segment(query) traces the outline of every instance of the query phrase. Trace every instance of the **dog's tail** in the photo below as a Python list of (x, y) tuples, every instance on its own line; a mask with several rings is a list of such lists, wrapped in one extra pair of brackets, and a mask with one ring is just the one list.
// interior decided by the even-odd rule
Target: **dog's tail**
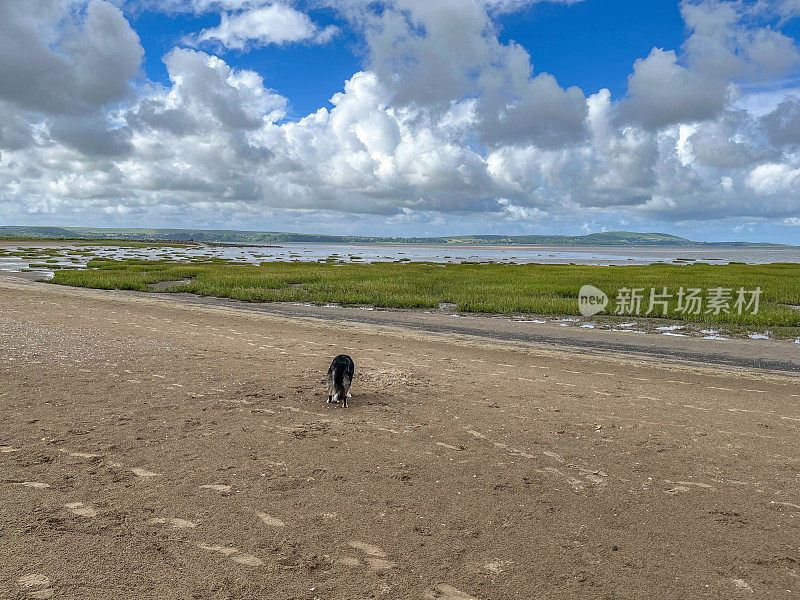
[(340, 400), (346, 396), (351, 384), (351, 377), (346, 368), (338, 365), (336, 366), (332, 366), (329, 375), (329, 384), (332, 390), (332, 393), (337, 396)]

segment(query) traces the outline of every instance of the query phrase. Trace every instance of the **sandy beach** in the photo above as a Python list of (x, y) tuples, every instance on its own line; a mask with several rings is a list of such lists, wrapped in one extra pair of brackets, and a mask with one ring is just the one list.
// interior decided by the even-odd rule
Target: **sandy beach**
[[(690, 339), (657, 339), (680, 355), (674, 358), (605, 345), (603, 336), (568, 344), (429, 328), (375, 318), (322, 318), (312, 313), (293, 315), (230, 302), (191, 302), (181, 297), (67, 288), (0, 274), (0, 598), (317, 600), (404, 599), (477, 600), (568, 599), (792, 598), (800, 589), (800, 391), (790, 345), (751, 345), (770, 372), (747, 363), (748, 348), (736, 345), (741, 361), (708, 361)], [(325, 405), (324, 374), (333, 355), (351, 354), (357, 366), (348, 410)]]

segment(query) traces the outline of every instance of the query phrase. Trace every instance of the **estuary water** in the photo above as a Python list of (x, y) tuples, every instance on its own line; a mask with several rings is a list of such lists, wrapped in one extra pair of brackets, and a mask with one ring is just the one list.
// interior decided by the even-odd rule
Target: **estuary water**
[(760, 264), (779, 262), (800, 263), (800, 247), (780, 247), (770, 248), (748, 247), (735, 248), (710, 246), (685, 248), (659, 247), (584, 247), (474, 246), (373, 245), (324, 244), (318, 243), (285, 243), (278, 246), (212, 246), (131, 248), (122, 246), (94, 246), (63, 244), (48, 242), (0, 243), (0, 270), (13, 271), (29, 270), (40, 271), (44, 276), (53, 275), (49, 266), (83, 268), (92, 257), (121, 258), (188, 260), (205, 257), (213, 257), (251, 264), (281, 261), (320, 261), (354, 263), (386, 261), (425, 261), (441, 263), (477, 262), (482, 263), (532, 263), (606, 265), (642, 265), (656, 263), (691, 264), (695, 262), (722, 264), (733, 262)]

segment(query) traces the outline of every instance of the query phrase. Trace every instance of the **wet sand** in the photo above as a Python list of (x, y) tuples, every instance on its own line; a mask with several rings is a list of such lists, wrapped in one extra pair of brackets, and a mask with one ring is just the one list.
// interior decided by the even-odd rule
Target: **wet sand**
[[(764, 373), (743, 365), (716, 364), (687, 355), (668, 364), (617, 349), (497, 338), (449, 331), (428, 332), (401, 324), (287, 315), (222, 303), (188, 302), (185, 298), (66, 288), (1, 276), (0, 297), (0, 598), (185, 599), (377, 599), (514, 600), (534, 598), (793, 598), (800, 585), (800, 387), (792, 371)], [(349, 410), (325, 405), (324, 374), (333, 355), (348, 352), (357, 364)]]

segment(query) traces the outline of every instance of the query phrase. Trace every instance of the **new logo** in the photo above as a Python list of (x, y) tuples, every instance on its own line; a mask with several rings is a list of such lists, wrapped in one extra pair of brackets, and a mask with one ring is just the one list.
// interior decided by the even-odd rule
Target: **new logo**
[(607, 295), (601, 290), (591, 285), (584, 285), (580, 288), (578, 302), (579, 310), (582, 315), (587, 317), (595, 315), (603, 311), (609, 302)]

